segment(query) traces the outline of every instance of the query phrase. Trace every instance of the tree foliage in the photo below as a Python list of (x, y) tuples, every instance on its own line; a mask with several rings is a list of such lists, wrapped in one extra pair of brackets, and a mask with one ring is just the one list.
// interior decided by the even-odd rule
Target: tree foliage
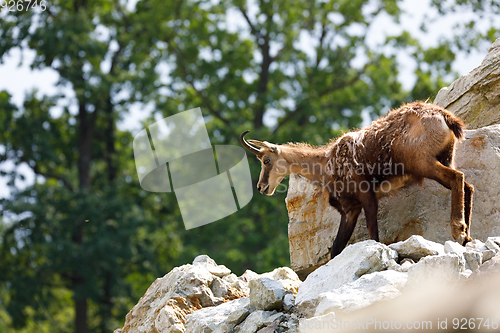
[[(498, 36), (497, 22), (489, 22), (486, 30), (478, 26), (500, 9), (497, 1), (432, 1), (439, 15), (462, 10), (475, 14), (452, 37), (440, 39), (438, 46), (426, 47), (407, 31), (388, 37), (384, 43), (375, 46), (367, 40), (375, 20), (384, 15), (399, 23), (401, 0), (261, 1), (226, 0), (216, 1), (178, 1), (140, 0), (134, 6), (115, 0), (49, 0), (47, 9), (0, 14), (0, 60), (16, 47), (36, 51), (32, 69), (50, 68), (59, 75), (58, 85), (71, 94), (41, 95), (35, 91), (26, 96), (23, 105), (14, 105), (8, 92), (0, 92), (0, 160), (29, 167), (36, 176), (34, 184), (20, 191), (15, 184), (22, 176), (15, 168), (2, 174), (10, 180), (11, 196), (0, 201), (3, 217), (0, 223), (0, 332), (26, 331), (55, 332), (108, 332), (120, 326), (126, 313), (154, 279), (178, 265), (190, 262), (198, 254), (205, 253), (240, 274), (247, 268), (262, 272), (288, 263), (287, 216), (283, 190), (273, 198), (257, 196), (239, 212), (214, 223), (185, 231), (174, 195), (143, 192), (137, 181), (132, 149), (133, 134), (116, 126), (132, 106), (154, 106), (152, 115), (144, 124), (196, 107), (202, 108), (212, 144), (238, 144), (238, 134), (250, 128), (252, 137), (277, 142), (302, 141), (321, 145), (344, 130), (361, 125), (363, 112), (372, 117), (407, 100), (430, 98), (453, 77), (451, 66), (459, 52), (467, 52)], [(406, 92), (398, 77), (400, 51), (410, 55), (415, 62), (417, 82)], [(250, 157), (252, 175), (255, 182), (260, 166)]]

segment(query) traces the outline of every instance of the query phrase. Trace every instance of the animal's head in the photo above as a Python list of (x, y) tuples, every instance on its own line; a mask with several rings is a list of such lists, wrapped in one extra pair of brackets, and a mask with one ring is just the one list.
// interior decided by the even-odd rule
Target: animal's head
[(283, 179), (288, 173), (288, 164), (282, 155), (281, 146), (264, 141), (250, 140), (246, 141), (244, 137), (249, 131), (244, 131), (240, 137), (240, 141), (245, 148), (257, 156), (257, 157), (261, 162), (261, 171), (257, 187), (258, 191), (269, 196), (273, 195), (276, 188)]

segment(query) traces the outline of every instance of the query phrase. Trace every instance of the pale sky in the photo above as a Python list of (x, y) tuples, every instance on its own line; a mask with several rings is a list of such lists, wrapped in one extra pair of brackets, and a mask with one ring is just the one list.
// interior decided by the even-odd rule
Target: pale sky
[[(70, 89), (63, 90), (55, 85), (58, 79), (58, 75), (53, 69), (31, 70), (29, 66), (34, 58), (34, 51), (21, 51), (17, 49), (11, 51), (0, 66), (0, 90), (7, 90), (13, 97), (14, 104), (21, 106), (26, 93), (36, 89), (40, 95), (53, 95), (59, 92), (64, 92), (70, 99), (75, 97)], [(412, 35), (420, 39), (425, 46), (431, 46), (436, 44), (440, 36), (452, 36), (454, 23), (462, 21), (470, 15), (462, 13), (448, 16), (430, 25), (427, 35), (418, 30), (425, 14), (436, 16), (435, 11), (430, 9), (429, 0), (404, 0), (402, 7), (405, 12), (400, 19), (405, 29), (410, 31)], [(368, 38), (369, 43), (373, 45), (380, 44), (387, 35), (394, 35), (401, 31), (400, 27), (396, 25), (385, 15), (381, 15), (374, 24), (374, 28)], [(487, 52), (487, 46), (466, 56), (460, 55), (452, 68), (461, 75), (466, 74), (480, 64)], [(141, 128), (141, 121), (149, 115), (150, 111), (137, 106), (131, 108), (130, 114), (118, 125), (120, 129), (126, 129), (137, 133)], [(405, 82), (404, 87), (408, 89), (413, 85), (415, 78), (412, 73), (415, 68), (413, 61), (407, 56), (401, 55), (400, 59), (403, 65), (400, 71), (400, 81)], [(26, 182), (15, 183), (21, 188), (34, 182), (34, 176), (28, 167), (24, 166), (20, 170), (26, 177)], [(9, 194), (4, 177), (0, 179), (0, 197), (5, 197)], [(0, 165), (0, 169), (9, 169), (13, 166), (7, 162)], [(236, 15), (228, 20), (236, 22), (241, 19)], [(71, 104), (71, 99), (63, 103)], [(308, 40), (304, 40), (306, 49)], [(4, 148), (0, 144), (0, 149)]]

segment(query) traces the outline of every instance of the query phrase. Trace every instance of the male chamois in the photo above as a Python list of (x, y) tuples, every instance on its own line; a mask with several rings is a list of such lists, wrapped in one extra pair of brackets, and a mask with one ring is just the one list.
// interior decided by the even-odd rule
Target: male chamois
[(470, 221), (472, 206), (473, 186), (464, 181), (464, 174), (454, 169), (454, 151), (456, 141), (463, 137), (464, 123), (451, 113), (436, 105), (420, 102), (413, 102), (391, 111), (365, 128), (345, 134), (323, 146), (315, 147), (303, 143), (278, 145), (264, 141), (250, 140), (246, 141), (244, 137), (248, 132), (241, 133), (240, 140), (243, 146), (258, 157), (262, 166), (257, 188), (263, 194), (272, 195), (278, 185), (287, 174), (299, 174), (329, 191), (329, 203), (341, 213), (340, 227), (331, 249), (331, 259), (343, 250), (351, 236), (362, 208), (365, 212), (367, 226), (371, 239), (379, 241), (377, 220), (378, 198), (398, 189), (418, 182), (422, 184), (424, 178), (432, 179), (451, 190), (451, 233), (454, 239), (463, 245), (470, 241)]

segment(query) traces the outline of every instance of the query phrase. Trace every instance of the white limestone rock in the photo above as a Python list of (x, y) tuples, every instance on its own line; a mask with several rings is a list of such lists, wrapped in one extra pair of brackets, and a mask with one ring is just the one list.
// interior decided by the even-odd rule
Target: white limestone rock
[(444, 284), (450, 284), (459, 283), (461, 280), (461, 274), (465, 269), (465, 263), (461, 257), (456, 254), (444, 254), (446, 255), (428, 256), (423, 258), (408, 270), (408, 276), (406, 288), (419, 288), (433, 282), (437, 284), (441, 283)]
[(137, 332), (146, 333), (164, 332), (169, 333), (173, 332), (178, 333), (185, 332), (186, 317), (190, 314), (205, 307), (213, 307), (227, 301), (247, 296), (248, 282), (230, 273), (229, 269), (222, 265), (217, 265), (214, 260), (205, 255), (195, 257), (193, 264), (188, 264), (175, 268), (163, 277), (156, 280), (148, 289), (144, 295), (126, 316), (124, 327), (116, 332), (125, 333), (133, 333)]
[(472, 274), (473, 273), (471, 269), (465, 269), (464, 271), (460, 273), (462, 278), (464, 279), (468, 279)]
[(228, 275), (231, 274), (231, 270), (226, 267), (227, 266), (221, 265), (217, 265), (215, 261), (208, 256), (206, 255), (198, 255), (193, 262), (194, 267), (195, 266), (200, 266), (204, 267), (212, 274), (218, 277), (223, 277)]
[(474, 281), (489, 277), (494, 281), (498, 281), (498, 276), (500, 273), (500, 254), (498, 254), (489, 260), (478, 269), (471, 274), (470, 279)]
[(296, 296), (291, 293), (284, 295), (283, 304), (283, 310), (287, 312), (291, 312), (295, 305), (295, 300)]
[(407, 274), (392, 270), (388, 270), (364, 275), (355, 281), (344, 285), (337, 289), (319, 295), (319, 304), (316, 309), (315, 316), (320, 316), (332, 312), (350, 312), (370, 305), (379, 301), (391, 299), (401, 295), (401, 291), (405, 285), (407, 280)]
[(467, 243), (466, 246), (465, 246), (468, 251), (470, 250), (477, 251), (484, 251), (488, 250), (488, 249), (483, 242), (478, 239), (473, 239), (472, 241)]
[(281, 282), (277, 281), (265, 277), (261, 277), (250, 281), (249, 285), (250, 289), (250, 304), (252, 309), (263, 310), (267, 310), (280, 309), (283, 304), (283, 299), (285, 295), (285, 290)]
[(483, 251), (481, 252), (483, 257), (483, 263), (484, 263), (492, 258), (496, 255), (495, 251), (491, 250), (486, 250), (488, 251)]
[(409, 268), (416, 263), (413, 263), (409, 261), (406, 261), (400, 265), (401, 269), (401, 272), (408, 272)]
[(444, 250), (446, 254), (449, 253), (453, 253), (459, 255), (463, 255), (464, 252), (468, 250), (463, 246), (456, 242), (452, 241), (446, 241), (444, 245)]
[(193, 313), (186, 316), (186, 332), (195, 333), (224, 333), (229, 332), (234, 329), (234, 327), (244, 321), (250, 313), (250, 301), (248, 297), (245, 297), (227, 302), (215, 307), (209, 307), (196, 311)]
[(500, 246), (500, 236), (495, 236), (497, 237), (488, 237), (488, 239), (494, 242), (498, 245)]
[(416, 261), (420, 260), (420, 258), (431, 255), (441, 255), (445, 253), (443, 245), (438, 243), (426, 240), (422, 236), (418, 235), (414, 235), (407, 239), (407, 240), (395, 243), (389, 245), (389, 247), (397, 252), (400, 258), (410, 258)]
[(500, 241), (500, 237), (489, 237), (485, 243), (485, 246), (490, 250), (495, 252), (496, 253), (500, 253), (500, 245), (499, 247)]
[(481, 265), (483, 260), (482, 256), (482, 252), (474, 251), (467, 251), (463, 253), (463, 255), (468, 265), (472, 271), (478, 269), (480, 265)]
[(267, 311), (259, 310), (251, 313), (242, 323), (235, 327), (234, 332), (237, 333), (254, 333), (267, 325), (264, 323), (269, 323), (268, 319), (272, 316), (276, 315), (278, 313), (275, 311)]
[(368, 240), (351, 245), (347, 247), (336, 257), (310, 274), (304, 282), (300, 285), (296, 300), (296, 310), (306, 316), (312, 316), (319, 301), (319, 294), (337, 289), (343, 285), (354, 281), (365, 274), (388, 269), (390, 261), (397, 258), (397, 253), (385, 245), (372, 240)]
[(291, 268), (287, 267), (281, 267), (277, 268), (270, 272), (261, 274), (260, 276), (272, 279), (279, 282), (283, 285), (284, 289), (293, 292), (295, 295), (298, 292), (299, 286), (302, 282), (298, 276)]
[(468, 270), (472, 269), (471, 268), (468, 263), (464, 256), (464, 253), (471, 250), (470, 248), (467, 248), (453, 241), (446, 241), (444, 245), (444, 249), (446, 254), (454, 254), (458, 255), (461, 259), (461, 260), (465, 261), (465, 268)]

